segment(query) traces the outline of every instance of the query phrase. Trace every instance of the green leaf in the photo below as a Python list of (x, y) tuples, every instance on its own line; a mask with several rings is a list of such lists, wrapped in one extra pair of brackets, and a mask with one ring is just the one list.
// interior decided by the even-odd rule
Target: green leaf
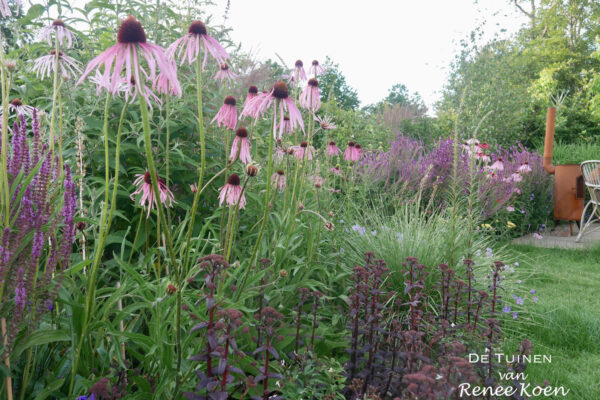
[(63, 384), (65, 378), (63, 378), (55, 381), (51, 383), (41, 392), (33, 399), (36, 400), (43, 400), (47, 398), (54, 392), (60, 388)]
[(14, 357), (17, 358), (26, 350), (31, 347), (60, 341), (69, 341), (71, 338), (70, 334), (63, 330), (47, 329), (45, 330), (40, 330), (33, 333), (22, 343), (17, 346), (14, 351)]

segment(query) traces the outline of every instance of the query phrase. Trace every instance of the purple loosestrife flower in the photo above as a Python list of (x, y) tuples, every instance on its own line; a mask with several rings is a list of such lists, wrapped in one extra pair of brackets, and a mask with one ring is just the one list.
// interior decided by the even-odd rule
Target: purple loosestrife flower
[(53, 46), (53, 42), (52, 37), (54, 33), (57, 36), (60, 47), (64, 46), (67, 48), (71, 48), (74, 42), (76, 42), (76, 38), (72, 31), (67, 28), (63, 20), (59, 19), (56, 19), (51, 23), (43, 28), (42, 28), (39, 34), (39, 40), (46, 40), (49, 46)]
[(319, 92), (317, 79), (310, 78), (306, 87), (300, 95), (299, 102), (302, 107), (315, 113), (318, 111), (321, 106), (320, 94)]
[[(281, 137), (283, 132), (283, 126), (282, 122), (287, 111), (288, 114), (292, 131), (298, 126), (304, 131), (304, 127), (301, 114), (294, 102), (289, 96), (289, 90), (285, 82), (281, 81), (274, 85), (272, 90), (267, 93), (260, 93), (248, 103), (242, 112), (242, 116), (249, 116), (256, 119), (263, 115), (266, 110), (271, 106), (274, 101), (278, 102), (278, 107), (275, 111), (276, 114), (279, 113), (279, 137)], [(274, 127), (273, 137), (277, 139), (276, 127)], [(277, 120), (277, 114), (273, 117)]]
[[(34, 331), (43, 313), (48, 311), (46, 304), (55, 298), (63, 276), (62, 272), (67, 268), (72, 245), (74, 240), (74, 218), (76, 211), (76, 191), (68, 166), (64, 165), (64, 177), (59, 179), (63, 166), (59, 164), (59, 156), (52, 157), (46, 145), (41, 143), (42, 134), (39, 130), (36, 111), (33, 111), (33, 138), (30, 143), (27, 138), (28, 132), (24, 116), (20, 116), (12, 131), (13, 137), (8, 149), (9, 161), (7, 167), (9, 187), (16, 188), (10, 203), (11, 215), (11, 226), (4, 228), (0, 245), (0, 280), (8, 299), (14, 292), (14, 305), (9, 304), (0, 311), (0, 315), (9, 321), (8, 332), (8, 352), (11, 348), (15, 337), (27, 325), (27, 332)], [(41, 160), (41, 166), (34, 172), (32, 180), (26, 183), (25, 178)]]
[[(155, 44), (147, 43), (145, 32), (140, 22), (130, 15), (122, 22), (117, 35), (117, 43), (109, 48), (89, 62), (83, 74), (77, 83), (79, 84), (94, 70), (104, 67), (101, 80), (101, 86), (107, 88), (110, 93), (114, 94), (118, 92), (123, 80), (121, 74), (125, 68), (125, 77), (133, 77), (140, 86), (145, 80), (153, 84), (157, 77), (157, 71), (162, 72), (171, 87), (176, 88), (176, 92), (181, 96), (181, 88), (177, 76), (177, 72), (165, 54), (163, 48)], [(147, 62), (147, 70), (140, 64), (143, 59)], [(147, 99), (146, 91), (140, 94)]]
[(175, 57), (179, 58), (180, 65), (187, 61), (188, 64), (192, 64), (200, 54), (201, 50), (201, 44), (205, 48), (205, 53), (201, 69), (205, 68), (208, 53), (220, 64), (225, 63), (230, 57), (223, 47), (219, 44), (217, 40), (207, 34), (207, 27), (202, 21), (196, 20), (191, 23), (188, 29), (188, 33), (171, 44), (167, 49), (167, 55), (174, 60)]
[[(34, 62), (33, 70), (36, 74), (37, 77), (43, 80), (48, 77), (49, 79), (56, 69), (56, 53), (54, 49), (48, 55), (37, 58)], [(70, 79), (74, 76), (82, 73), (79, 62), (73, 58), (65, 55), (61, 52), (59, 52), (58, 65), (61, 76), (65, 79)]]
[(212, 123), (217, 121), (217, 126), (221, 127), (225, 127), (229, 129), (234, 130), (236, 125), (237, 120), (236, 99), (232, 96), (227, 96), (224, 100), (223, 104), (211, 122)]

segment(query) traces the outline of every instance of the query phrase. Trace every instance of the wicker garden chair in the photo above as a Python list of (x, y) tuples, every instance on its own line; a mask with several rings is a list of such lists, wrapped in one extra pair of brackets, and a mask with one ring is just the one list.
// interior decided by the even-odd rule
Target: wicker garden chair
[[(582, 163), (581, 168), (585, 184), (589, 192), (591, 200), (586, 205), (582, 213), (579, 232), (575, 241), (579, 243), (585, 232), (591, 225), (593, 223), (600, 220), (600, 160), (590, 160)], [(591, 208), (591, 213), (587, 214), (588, 208)], [(584, 221), (586, 215), (589, 215), (588, 220)]]

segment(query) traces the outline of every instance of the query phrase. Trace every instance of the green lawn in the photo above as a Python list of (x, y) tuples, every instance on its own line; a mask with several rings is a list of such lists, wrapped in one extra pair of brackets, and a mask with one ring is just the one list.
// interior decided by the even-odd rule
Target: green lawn
[(523, 284), (535, 289), (540, 301), (531, 310), (530, 323), (524, 322), (518, 326), (521, 332), (508, 334), (509, 338), (505, 348), (515, 349), (520, 335), (525, 335), (534, 345), (533, 354), (551, 355), (553, 361), (548, 364), (530, 364), (525, 372), (529, 375), (526, 382), (534, 384), (542, 384), (546, 379), (552, 387), (561, 386), (571, 390), (567, 396), (558, 398), (594, 400), (600, 399), (600, 248), (588, 251), (553, 249), (543, 249), (526, 246), (509, 247), (532, 265), (533, 273), (523, 280)]

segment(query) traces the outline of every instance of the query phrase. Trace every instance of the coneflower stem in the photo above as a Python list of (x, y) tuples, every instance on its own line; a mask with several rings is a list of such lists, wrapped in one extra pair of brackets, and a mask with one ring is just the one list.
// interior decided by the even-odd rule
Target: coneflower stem
[(166, 96), (166, 118), (165, 116), (166, 124), (166, 142), (165, 146), (166, 156), (166, 177), (165, 175), (166, 186), (169, 187), (170, 165), (170, 128), (169, 124), (170, 120), (170, 96), (168, 93)]
[(229, 262), (231, 253), (232, 245), (233, 242), (235, 238), (236, 229), (238, 218), (239, 212), (239, 208), (240, 210), (239, 204), (245, 190), (246, 185), (248, 181), (248, 180), (247, 176), (243, 184), (241, 193), (236, 204), (236, 209), (232, 227), (230, 229), (231, 231), (226, 254), (226, 261)]
[(128, 261), (128, 265), (130, 265), (132, 260), (135, 249), (135, 245), (138, 237), (141, 226), (142, 221), (144, 218), (143, 219), (144, 210), (145, 209), (141, 208), (140, 216), (133, 243), (132, 244), (130, 256)]
[(1, 172), (2, 176), (0, 182), (0, 189), (3, 203), (4, 203), (4, 225), (6, 228), (9, 224), (10, 216), (10, 190), (8, 182), (7, 162), (8, 136), (8, 98), (10, 89), (10, 85), (7, 79), (6, 72), (6, 63), (3, 44), (3, 38), (0, 32), (0, 56), (2, 100), (2, 113), (1, 136)]
[(103, 251), (107, 228), (108, 206), (109, 178), (109, 160), (108, 137), (108, 115), (111, 96), (107, 92), (104, 111), (104, 127), (103, 131), (104, 137), (105, 165), (105, 199), (102, 205), (97, 242), (95, 244), (94, 255), (89, 277), (86, 298), (84, 321), (77, 346), (75, 351), (69, 387), (69, 394), (72, 394), (80, 355), (84, 339), (86, 335), (92, 308), (94, 303), (95, 281), (97, 274), (101, 256)]
[[(180, 374), (182, 356), (181, 351), (181, 307), (182, 303), (181, 292), (181, 268), (178, 267), (176, 258), (172, 243), (170, 231), (167, 225), (164, 209), (161, 201), (157, 201), (157, 209), (158, 219), (157, 224), (162, 224), (166, 243), (166, 249), (169, 255), (177, 283), (177, 298), (176, 319), (175, 323), (176, 327), (176, 344), (177, 360), (175, 390), (175, 397), (179, 389), (181, 379)], [(152, 147), (150, 135), (150, 131), (147, 101), (140, 86), (138, 87), (139, 100), (142, 118), (142, 123), (144, 134), (144, 142), (148, 166), (151, 178), (153, 191), (156, 199), (160, 199), (160, 195), (158, 183), (158, 178), (153, 159)], [(139, 81), (135, 85), (142, 85)], [(136, 62), (135, 68), (139, 68)]]
[[(88, 286), (88, 292), (86, 298), (86, 311), (84, 323), (80, 340), (76, 354), (76, 361), (73, 366), (73, 373), (71, 379), (70, 392), (74, 382), (74, 378), (81, 348), (87, 329), (89, 323), (89, 319), (94, 303), (95, 281), (97, 276), (98, 268), (106, 239), (108, 235), (110, 227), (116, 206), (116, 200), (118, 188), (118, 184), (120, 164), (120, 146), (122, 129), (125, 115), (127, 110), (128, 102), (125, 102), (120, 117), (117, 133), (115, 153), (115, 173), (111, 201), (110, 211), (108, 211), (108, 203), (107, 199), (109, 190), (109, 172), (110, 166), (107, 162), (106, 169), (105, 196), (101, 218), (100, 230), (98, 236), (98, 245), (95, 249), (93, 263), (91, 268), (90, 279)], [(105, 138), (105, 147), (106, 159), (108, 159), (108, 107), (110, 100), (110, 95), (107, 95), (107, 99), (105, 107), (105, 128), (104, 132)]]
[[(225, 256), (226, 250), (226, 245), (225, 243), (227, 235), (224, 229), (225, 212), (227, 207), (223, 206), (222, 210), (220, 226), (220, 239), (219, 241), (220, 245), (223, 250), (223, 256)], [(224, 133), (225, 137), (225, 180), (224, 185), (226, 184), (229, 177), (228, 174), (230, 165), (228, 161), (227, 152), (228, 154), (229, 140), (229, 133), (226, 128)]]
[(201, 191), (199, 190), (202, 186), (205, 167), (205, 142), (203, 122), (203, 116), (202, 93), (201, 87), (202, 81), (202, 75), (201, 54), (198, 54), (196, 65), (196, 75), (197, 97), (198, 119), (200, 139), (201, 155), (201, 164), (199, 177), (197, 185), (197, 191), (194, 198), (191, 210), (191, 220), (187, 230), (184, 261), (182, 267), (187, 269), (187, 266), (190, 252), (188, 251), (192, 233), (194, 227), (196, 212)]
[(59, 89), (59, 59), (60, 51), (59, 40), (57, 32), (55, 32), (55, 65), (53, 81), (53, 88), (52, 107), (51, 111), (50, 132), (50, 152), (53, 159), (54, 151), (55, 126), (56, 114), (56, 110), (57, 100)]
[(245, 286), (249, 274), (253, 267), (258, 251), (268, 218), (269, 204), (271, 187), (272, 159), (274, 140), (273, 132), (275, 128), (275, 124), (277, 113), (277, 108), (279, 104), (279, 99), (274, 104), (272, 126), (269, 135), (269, 141), (268, 160), (266, 178), (266, 184), (267, 184), (265, 197), (263, 217), (260, 230), (248, 265), (243, 277), (241, 284), (236, 292), (235, 301), (238, 301), (241, 294)]

